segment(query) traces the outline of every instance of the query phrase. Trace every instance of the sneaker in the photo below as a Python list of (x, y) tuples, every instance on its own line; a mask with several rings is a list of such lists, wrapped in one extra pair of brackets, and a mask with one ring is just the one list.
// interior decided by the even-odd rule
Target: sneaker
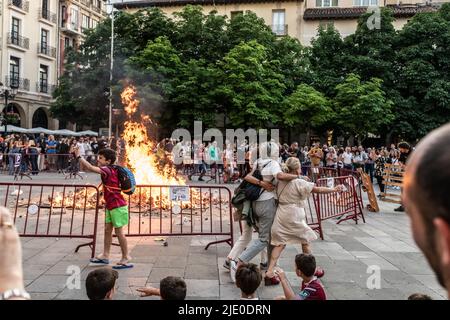
[(317, 267), (314, 275), (315, 276), (318, 278), (322, 278), (323, 277), (325, 273), (323, 269), (321, 267)]
[(228, 270), (230, 270), (230, 260), (226, 259), (225, 260), (223, 264), (223, 267)]
[(233, 283), (236, 283), (236, 277), (237, 265), (236, 261), (232, 260), (231, 262), (230, 260), (230, 277)]
[(393, 210), (395, 211), (398, 212), (404, 212), (405, 210), (403, 206), (402, 205), (397, 208)]

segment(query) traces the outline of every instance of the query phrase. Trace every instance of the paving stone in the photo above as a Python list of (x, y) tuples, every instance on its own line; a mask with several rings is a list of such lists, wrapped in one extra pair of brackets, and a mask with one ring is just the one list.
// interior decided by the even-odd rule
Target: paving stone
[(230, 284), (224, 284), (226, 285), (221, 285), (219, 286), (220, 294), (220, 299), (223, 300), (239, 300), (241, 296), (241, 292), (239, 288), (236, 287), (236, 285)]
[(177, 257), (179, 256), (159, 256), (154, 266), (158, 268), (166, 267), (173, 268), (184, 268), (187, 264), (187, 257), (185, 256)]
[(214, 255), (213, 258), (211, 255), (199, 254), (189, 254), (187, 261), (187, 264), (190, 265), (196, 264), (197, 265), (216, 266), (217, 265), (217, 261)]
[(188, 279), (184, 281), (186, 281), (187, 289), (187, 296), (192, 297), (220, 297), (220, 292), (218, 280), (202, 280), (192, 279)]
[(153, 268), (147, 280), (147, 282), (152, 282), (159, 283), (161, 279), (162, 279), (168, 276), (173, 276), (180, 277), (184, 278), (185, 270), (184, 268), (180, 269), (181, 268)]
[(66, 285), (67, 279), (68, 281), (68, 276), (64, 276), (56, 275), (55, 276), (49, 275), (42, 275), (28, 286), (26, 288), (27, 291), (30, 292), (44, 293), (59, 292), (63, 291)]
[(194, 279), (213, 280), (217, 280), (218, 278), (218, 271), (217, 266), (203, 265), (187, 265), (185, 273), (185, 279)]

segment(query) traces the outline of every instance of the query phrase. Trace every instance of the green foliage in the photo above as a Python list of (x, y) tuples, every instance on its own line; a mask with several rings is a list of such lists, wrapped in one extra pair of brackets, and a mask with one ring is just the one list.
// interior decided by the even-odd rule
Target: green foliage
[(365, 82), (362, 82), (359, 76), (355, 74), (349, 74), (342, 84), (336, 85), (336, 96), (334, 100), (334, 104), (336, 116), (336, 124), (342, 128), (343, 130), (360, 138), (370, 132), (375, 133), (378, 128), (391, 122), (393, 118), (391, 111), (392, 107), (392, 102), (386, 98), (381, 86), (382, 80), (375, 78)]
[(444, 4), (438, 12), (418, 14), (399, 31), (394, 30), (392, 9), (382, 8), (380, 29), (367, 28), (371, 13), (360, 16), (356, 33), (343, 39), (332, 24), (321, 26), (310, 47), (303, 47), (296, 38), (277, 37), (263, 19), (248, 11), (230, 19), (215, 12), (204, 13), (201, 7), (186, 5), (171, 20), (159, 8), (151, 8), (132, 13), (122, 11), (115, 14), (115, 41), (113, 81), (109, 83), (111, 21), (107, 18), (93, 30), (89, 30), (79, 51), (69, 51), (64, 72), (54, 93), (55, 100), (51, 108), (52, 115), (59, 119), (97, 127), (106, 126), (108, 97), (105, 93), (112, 85), (114, 106), (121, 107), (119, 94), (125, 82), (134, 82), (146, 112), (168, 130), (178, 126), (190, 128), (195, 120), (203, 120), (205, 127), (215, 126), (217, 119), (226, 119), (227, 126), (256, 128), (285, 125), (297, 129), (322, 131), (333, 128), (336, 133), (351, 134), (363, 138), (368, 132), (399, 136), (405, 139), (419, 138), (432, 129), (450, 120), (450, 4)]
[(321, 126), (334, 117), (333, 111), (327, 98), (321, 93), (309, 85), (300, 84), (293, 93), (284, 100), (283, 107), (284, 112), (283, 117), (284, 123), (289, 126), (299, 126), (308, 130), (311, 128), (316, 128)]

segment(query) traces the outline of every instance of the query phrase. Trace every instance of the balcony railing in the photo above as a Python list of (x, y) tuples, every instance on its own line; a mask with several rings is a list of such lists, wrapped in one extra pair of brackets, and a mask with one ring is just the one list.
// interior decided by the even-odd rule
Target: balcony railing
[(288, 33), (288, 25), (272, 25), (272, 32), (276, 34), (274, 35), (281, 36), (286, 36)]
[(6, 76), (5, 79), (5, 85), (8, 87), (17, 87), (17, 88), (22, 90), (29, 91), (30, 89), (30, 83), (29, 79), (20, 78), (16, 77), (12, 77)]
[(48, 10), (44, 10), (40, 9), (38, 15), (39, 18), (42, 19), (52, 22), (52, 23), (56, 23), (57, 19), (57, 15), (54, 13)]
[(38, 47), (37, 49), (39, 54), (42, 54), (51, 57), (56, 58), (56, 48), (42, 43), (38, 43)]
[(9, 0), (9, 5), (11, 5), (20, 9), (26, 12), (30, 11), (29, 10), (29, 1), (19, 0)]
[(29, 49), (29, 38), (23, 37), (15, 34), (9, 33), (8, 32), (8, 36), (7, 43), (10, 44), (15, 45), (21, 47), (25, 49)]
[(49, 83), (38, 81), (40, 82), (36, 82), (36, 90), (38, 93), (42, 93), (52, 95), (54, 90), (55, 90), (56, 86), (55, 85), (47, 84)]

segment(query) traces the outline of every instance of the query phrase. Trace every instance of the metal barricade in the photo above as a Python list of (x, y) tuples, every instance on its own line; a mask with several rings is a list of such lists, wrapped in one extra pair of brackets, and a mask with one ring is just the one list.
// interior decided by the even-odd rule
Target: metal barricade
[(138, 185), (134, 194), (128, 197), (128, 201), (130, 216), (129, 225), (125, 228), (127, 236), (194, 236), (198, 235), (215, 236), (223, 236), (226, 238), (216, 241), (206, 244), (205, 251), (210, 245), (224, 242), (233, 245), (233, 224), (231, 201), (231, 193), (228, 188), (219, 186), (179, 186), (157, 185)]
[(13, 214), (14, 222), (21, 237), (56, 238), (69, 238), (90, 239), (88, 243), (78, 245), (75, 252), (84, 246), (90, 246), (94, 258), (97, 231), (99, 200), (99, 189), (93, 185), (40, 184), (22, 183), (18, 184), (1, 182), (0, 187), (0, 205), (7, 207)]
[(365, 220), (362, 209), (361, 202), (358, 198), (357, 190), (358, 186), (356, 179), (352, 176), (346, 176), (344, 177), (332, 177), (318, 180), (316, 184), (320, 187), (333, 187), (337, 185), (344, 185), (347, 190), (342, 192), (323, 194), (315, 193), (313, 194), (315, 206), (319, 216), (319, 220), (321, 221), (332, 218), (339, 218), (338, 224), (347, 220), (354, 220), (357, 225), (358, 221), (358, 217), (360, 216), (365, 224)]

